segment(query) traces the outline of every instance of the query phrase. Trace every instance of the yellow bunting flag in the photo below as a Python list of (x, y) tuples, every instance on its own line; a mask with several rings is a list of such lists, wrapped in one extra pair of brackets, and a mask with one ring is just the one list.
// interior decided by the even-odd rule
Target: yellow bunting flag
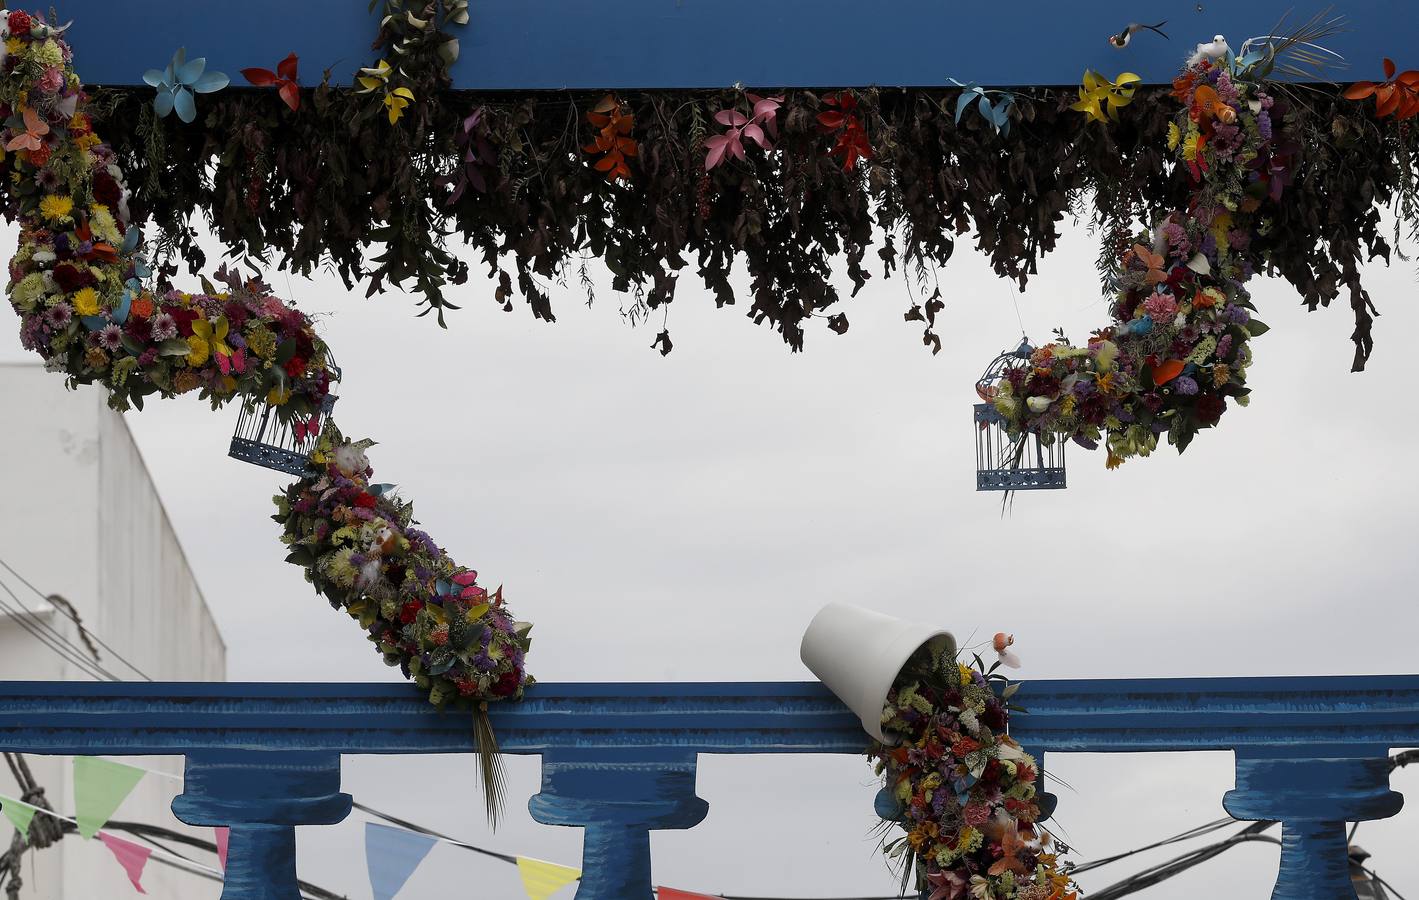
[(28, 843), (28, 833), (30, 825), (36, 813), (36, 808), (21, 801), (8, 799), (3, 799), (3, 814), (16, 828), (22, 840)]
[(73, 762), (76, 817), (79, 832), (84, 839), (92, 839), (106, 823), (145, 774), (144, 770), (92, 757), (76, 757)]
[(546, 900), (561, 888), (578, 880), (581, 874), (580, 870), (526, 857), (517, 857), (517, 864), (524, 888), (531, 900)]

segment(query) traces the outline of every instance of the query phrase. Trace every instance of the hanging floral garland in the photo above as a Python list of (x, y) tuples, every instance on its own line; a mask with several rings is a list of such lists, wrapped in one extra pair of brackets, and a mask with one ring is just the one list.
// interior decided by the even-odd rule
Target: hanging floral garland
[[(312, 453), (316, 470), (276, 499), (291, 562), (301, 566), (317, 590), (359, 622), (384, 656), (427, 691), (432, 703), (473, 709), (491, 812), (498, 797), (493, 739), (486, 723), (487, 702), (520, 698), (531, 679), (523, 669), (530, 625), (514, 622), (498, 591), (490, 595), (423, 532), (412, 527), (412, 505), (398, 500), (390, 485), (371, 485), (366, 442), (350, 442), (330, 423), (318, 434), (333, 374), (330, 353), (307, 317), (256, 279), (244, 279), (224, 267), (198, 292), (152, 291), (144, 281), (151, 273), (140, 256), (141, 232), (131, 222), (125, 178), (110, 148), (95, 134), (68, 44), (41, 16), (14, 11), (6, 16), (0, 112), (6, 119), (0, 174), (9, 188), (7, 214), (20, 223), (20, 244), (10, 263), (9, 299), (21, 320), (21, 343), (42, 356), (48, 369), (65, 374), (70, 384), (102, 384), (114, 409), (142, 408), (146, 396), (169, 398), (195, 391), (215, 409), (234, 401), (271, 411)], [(180, 58), (156, 79), (178, 95), (203, 74), (203, 61)], [(186, 95), (170, 107), (185, 109), (192, 98)], [(294, 63), (279, 74), (295, 80)]]
[[(1203, 54), (1174, 80), (1172, 95), (1183, 107), (1168, 128), (1167, 144), (1188, 183), (1187, 203), (1120, 248), (1119, 262), (1111, 278), (1113, 322), (1094, 332), (1082, 347), (1061, 338), (1034, 350), (1027, 365), (1011, 368), (996, 386), (983, 392), (1012, 436), (1039, 434), (1043, 440), (1072, 440), (1089, 448), (1105, 441), (1109, 469), (1134, 456), (1148, 456), (1163, 435), (1182, 452), (1198, 432), (1216, 425), (1231, 403), (1244, 407), (1250, 398), (1245, 373), (1253, 358), (1250, 340), (1268, 330), (1255, 316), (1246, 284), (1265, 264), (1266, 235), (1294, 171), (1300, 145), (1287, 133), (1288, 106), (1267, 91), (1264, 82), (1275, 53), (1240, 62), (1225, 48), (1219, 55)], [(1090, 72), (1075, 107), (1103, 124), (1133, 97), (1117, 86), (1134, 80), (1126, 74), (1113, 83)]]

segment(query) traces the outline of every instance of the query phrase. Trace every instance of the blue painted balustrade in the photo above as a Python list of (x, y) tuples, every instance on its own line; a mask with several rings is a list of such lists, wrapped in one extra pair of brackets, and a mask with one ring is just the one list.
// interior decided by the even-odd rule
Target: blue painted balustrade
[[(1279, 0), (1096, 0), (1068, 3), (1051, 0), (1018, 0), (1009, 4), (917, 0), (637, 0), (472, 0), (468, 27), (454, 29), (463, 50), (451, 73), (457, 88), (481, 90), (585, 89), (775, 87), (949, 86), (948, 77), (995, 86), (1078, 84), (1085, 67), (1113, 76), (1128, 69), (1155, 83), (1168, 83), (1194, 46), (1222, 32), (1237, 48), (1246, 37), (1269, 34), (1284, 16), (1293, 27), (1328, 5)], [(331, 68), (334, 84), (350, 84), (356, 68), (375, 63), (370, 44), (379, 20), (355, 0), (201, 0), (155, 5), (153, 15), (135, 15), (135, 5), (107, 0), (66, 0), (58, 6), (63, 19), (75, 21), (69, 33), (80, 75), (93, 84), (138, 85), (145, 68), (162, 67), (180, 45), (240, 81), (240, 68), (271, 67), (290, 52), (297, 52), (305, 85), (317, 84), (323, 69)], [(1410, 0), (1349, 0), (1334, 7), (1351, 26), (1325, 43), (1349, 61), (1353, 72), (1334, 78), (1379, 78), (1379, 59), (1391, 55), (1404, 66), (1404, 53), (1419, 43), (1419, 19)], [(1130, 22), (1164, 22), (1170, 41), (1145, 32), (1120, 51), (1106, 41)], [(47, 9), (49, 4), (37, 2), (10, 7)]]
[[(341, 754), (471, 753), (473, 733), (467, 715), (432, 710), (416, 689), (404, 685), (264, 684), (96, 684), (0, 682), (0, 749), (40, 754), (183, 755), (186, 759), (185, 791), (172, 806), (185, 823), (232, 826), (224, 900), (296, 900), (294, 826), (338, 823), (349, 813), (351, 798), (339, 790)], [(1236, 785), (1221, 801), (1234, 817), (1283, 822), (1283, 847), (1274, 900), (1333, 900), (1356, 897), (1347, 874), (1344, 823), (1393, 816), (1403, 799), (1388, 788), (1387, 754), (1396, 747), (1419, 746), (1419, 676), (1350, 676), (1346, 677), (1062, 680), (1027, 682), (1016, 698), (1029, 711), (1014, 718), (1012, 734), (1036, 755), (1075, 751), (1108, 752), (1232, 750), (1236, 758)], [(492, 715), (503, 753), (541, 755), (543, 785), (528, 806), (538, 822), (585, 828), (584, 871), (577, 900), (650, 900), (650, 831), (691, 828), (705, 817), (709, 804), (695, 794), (696, 761), (704, 753), (862, 753), (868, 741), (855, 716), (817, 683), (537, 684), (522, 703), (495, 706)]]

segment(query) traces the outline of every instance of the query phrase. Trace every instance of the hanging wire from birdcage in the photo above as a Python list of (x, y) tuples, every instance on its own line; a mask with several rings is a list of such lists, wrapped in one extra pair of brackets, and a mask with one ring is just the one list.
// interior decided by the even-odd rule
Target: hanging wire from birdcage
[(248, 398), (242, 403), (229, 451), (231, 457), (291, 475), (303, 476), (309, 473), (309, 458), (316, 445), (320, 431), (328, 420), (337, 398), (334, 391), (342, 372), (327, 351), (327, 362), (331, 375), (330, 389), (315, 416), (303, 422), (282, 421), (277, 414), (277, 408), (258, 398)]
[(1029, 432), (1012, 436), (1006, 427), (1006, 420), (993, 403), (1000, 383), (1011, 370), (1028, 366), (1033, 349), (1026, 339), (1014, 350), (1001, 353), (992, 361), (976, 384), (977, 393), (983, 402), (975, 404), (973, 417), (976, 433), (977, 491), (1012, 491), (1023, 490), (1062, 489), (1066, 487), (1064, 442), (1055, 436)]

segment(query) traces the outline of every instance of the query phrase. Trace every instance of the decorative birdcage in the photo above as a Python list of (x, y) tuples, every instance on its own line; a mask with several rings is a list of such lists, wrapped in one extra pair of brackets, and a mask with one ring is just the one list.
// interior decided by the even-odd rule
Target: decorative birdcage
[(1013, 436), (1008, 432), (1004, 418), (993, 403), (999, 384), (1010, 370), (1028, 365), (1033, 349), (1026, 340), (1017, 349), (1000, 354), (993, 360), (976, 384), (977, 392), (983, 402), (975, 404), (973, 417), (976, 430), (977, 491), (1003, 491), (1061, 489), (1066, 488), (1065, 454), (1064, 441), (1051, 436), (1029, 433)]
[(320, 430), (328, 419), (337, 398), (334, 389), (340, 378), (340, 370), (330, 358), (328, 363), (331, 374), (331, 390), (325, 397), (316, 415), (303, 422), (284, 422), (277, 416), (275, 407), (259, 399), (248, 399), (242, 403), (229, 451), (231, 457), (291, 475), (303, 476), (309, 473), (309, 458), (316, 445)]

